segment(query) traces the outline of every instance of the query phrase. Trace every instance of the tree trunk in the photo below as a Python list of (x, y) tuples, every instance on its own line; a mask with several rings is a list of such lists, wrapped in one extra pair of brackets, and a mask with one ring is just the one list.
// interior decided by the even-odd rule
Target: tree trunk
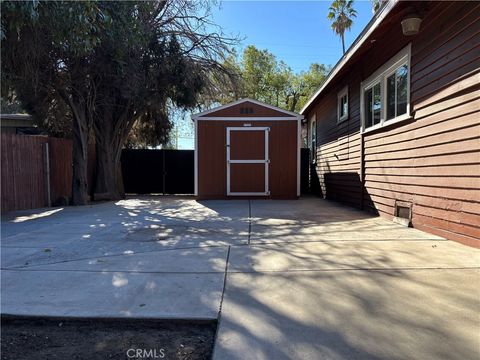
[(70, 108), (72, 112), (72, 164), (72, 205), (87, 205), (89, 200), (88, 191), (88, 178), (87, 174), (88, 162), (88, 139), (91, 126), (91, 117), (88, 110), (85, 93), (83, 96), (76, 93), (69, 95), (64, 88), (60, 87), (55, 89), (65, 102)]
[(298, 101), (298, 97), (296, 94), (292, 96), (292, 102), (289, 110), (293, 112), (295, 112), (295, 109)]
[(344, 35), (342, 32), (341, 37), (342, 44), (343, 54), (345, 54), (345, 46), (344, 39)]
[(72, 160), (73, 164), (72, 187), (72, 205), (86, 205), (88, 202), (88, 181), (87, 176), (88, 154), (88, 140), (89, 126), (87, 118), (84, 111), (77, 109), (74, 111), (72, 131), (73, 129)]
[(134, 123), (133, 112), (130, 102), (120, 109), (112, 109), (107, 107), (97, 114), (100, 116), (94, 120), (94, 126), (96, 142), (96, 176), (95, 199), (110, 200), (118, 200), (124, 197), (123, 179), (122, 179), (120, 159), (123, 146)]
[(124, 194), (122, 182), (120, 160), (122, 146), (109, 146), (112, 141), (96, 141), (96, 176), (95, 199), (110, 200), (118, 200), (124, 197)]

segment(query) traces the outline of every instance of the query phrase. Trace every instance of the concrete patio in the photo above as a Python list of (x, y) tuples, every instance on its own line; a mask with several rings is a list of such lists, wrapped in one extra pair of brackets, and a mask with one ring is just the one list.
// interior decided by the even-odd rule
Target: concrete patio
[(2, 219), (2, 313), (28, 315), (209, 319), (219, 319), (219, 329), (214, 354), (214, 359), (353, 359), (368, 358), (477, 359), (480, 353), (480, 251), (413, 229), (401, 226), (340, 205), (315, 198), (306, 198), (295, 201), (213, 201), (197, 202), (190, 198), (159, 197), (133, 199), (78, 208), (69, 207), (12, 213)]

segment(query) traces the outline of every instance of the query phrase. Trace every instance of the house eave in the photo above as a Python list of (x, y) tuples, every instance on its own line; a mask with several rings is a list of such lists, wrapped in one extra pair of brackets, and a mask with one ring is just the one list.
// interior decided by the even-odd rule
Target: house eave
[(336, 64), (332, 70), (328, 75), (325, 81), (317, 91), (307, 102), (301, 110), (299, 114), (306, 115), (306, 113), (316, 100), (320, 96), (324, 90), (335, 78), (338, 73), (348, 64), (350, 60), (357, 52), (371, 35), (385, 19), (399, 2), (401, 0), (389, 0), (374, 16), (363, 30), (348, 49), (346, 53), (342, 57)]

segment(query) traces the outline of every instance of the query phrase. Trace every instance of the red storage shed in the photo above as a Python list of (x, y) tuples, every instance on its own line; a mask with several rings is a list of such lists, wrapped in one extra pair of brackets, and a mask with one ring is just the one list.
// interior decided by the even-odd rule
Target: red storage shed
[(191, 116), (195, 123), (195, 195), (200, 199), (253, 198), (294, 199), (300, 195), (300, 123), (303, 116), (251, 99), (243, 99)]

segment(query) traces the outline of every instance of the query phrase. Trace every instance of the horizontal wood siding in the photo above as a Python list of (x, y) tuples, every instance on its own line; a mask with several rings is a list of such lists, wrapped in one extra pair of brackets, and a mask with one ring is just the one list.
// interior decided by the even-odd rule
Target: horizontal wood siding
[[(390, 219), (394, 217), (396, 202), (412, 203), (412, 223), (414, 227), (476, 247), (480, 246), (480, 12), (480, 3), (472, 2), (429, 3), (430, 10), (424, 17), (420, 33), (416, 37), (404, 38), (396, 24), (382, 34), (376, 34), (377, 43), (386, 45), (373, 47), (351, 66), (365, 79), (410, 41), (412, 45), (411, 64), (411, 97), (412, 119), (363, 134), (363, 142), (357, 131), (360, 127), (358, 94), (361, 79), (355, 78), (351, 72), (339, 77), (330, 91), (321, 98), (315, 108), (318, 124), (318, 171), (321, 178), (331, 179), (331, 184), (325, 184), (327, 198), (334, 198), (355, 205), (358, 192), (362, 195), (361, 203), (363, 207)], [(336, 94), (345, 84), (350, 86), (350, 107), (356, 129), (347, 135), (336, 122)], [(362, 178), (363, 182), (360, 187), (352, 186), (352, 181), (346, 174), (356, 171)]]
[[(359, 105), (360, 98), (359, 91), (361, 75), (356, 71), (352, 71), (348, 76), (349, 82), (340, 82), (314, 109), (317, 122), (317, 162), (315, 167), (318, 177), (322, 196), (328, 199), (340, 201), (360, 209), (362, 198), (361, 165), (360, 116)], [(348, 92), (350, 110), (348, 119), (338, 124), (336, 111), (337, 99), (337, 93), (343, 89), (347, 83), (349, 87)], [(308, 118), (312, 118), (312, 112)]]
[(480, 4), (445, 3), (443, 15), (429, 20), (428, 14), (422, 25), (422, 31), (412, 43), (411, 74), (411, 105), (413, 109), (414, 121), (365, 136), (365, 195), (366, 206), (389, 218), (395, 216), (395, 201), (401, 201), (413, 203), (412, 226), (474, 246), (479, 246), (480, 232), (480, 88), (479, 82), (480, 46)]

